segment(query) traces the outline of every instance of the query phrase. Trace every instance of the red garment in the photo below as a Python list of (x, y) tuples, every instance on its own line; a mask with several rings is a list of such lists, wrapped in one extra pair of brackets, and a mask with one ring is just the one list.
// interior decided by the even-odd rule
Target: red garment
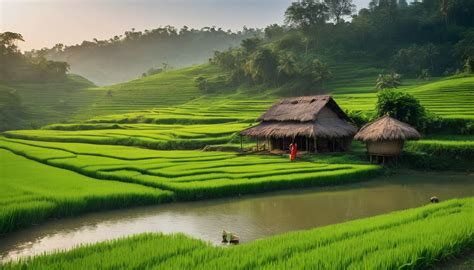
[(292, 143), (291, 145), (290, 143), (290, 159), (291, 161), (295, 160), (297, 153), (297, 145), (296, 143)]

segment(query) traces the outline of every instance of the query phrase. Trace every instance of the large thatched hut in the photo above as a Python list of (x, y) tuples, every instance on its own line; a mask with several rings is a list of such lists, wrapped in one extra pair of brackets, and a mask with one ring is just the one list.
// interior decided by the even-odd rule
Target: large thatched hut
[(380, 156), (384, 157), (389, 156), (397, 156), (402, 152), (405, 140), (415, 140), (420, 138), (419, 132), (414, 128), (407, 124), (388, 116), (384, 116), (363, 126), (355, 136), (354, 139), (362, 141), (366, 143), (368, 154), (371, 156)]
[(354, 126), (349, 123), (350, 119), (336, 103), (331, 96), (325, 95), (319, 95), (317, 96), (308, 96), (289, 98), (281, 100), (272, 106), (268, 111), (258, 118), (259, 124), (240, 132), (240, 135), (253, 137), (266, 142), (269, 146), (269, 150), (288, 150), (289, 145), (293, 142), (296, 142), (299, 150), (315, 152), (324, 152), (343, 151), (348, 150), (353, 137), (357, 130)]

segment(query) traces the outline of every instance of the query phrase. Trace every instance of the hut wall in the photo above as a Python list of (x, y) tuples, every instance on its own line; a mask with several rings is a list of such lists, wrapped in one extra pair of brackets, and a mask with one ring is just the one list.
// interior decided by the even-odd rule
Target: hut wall
[(402, 152), (404, 144), (404, 141), (398, 140), (394, 140), (392, 141), (381, 141), (367, 142), (367, 150), (370, 155), (391, 156), (398, 155)]
[(339, 116), (332, 110), (326, 106), (325, 107), (321, 109), (317, 115), (317, 118), (320, 119), (335, 118), (339, 118)]

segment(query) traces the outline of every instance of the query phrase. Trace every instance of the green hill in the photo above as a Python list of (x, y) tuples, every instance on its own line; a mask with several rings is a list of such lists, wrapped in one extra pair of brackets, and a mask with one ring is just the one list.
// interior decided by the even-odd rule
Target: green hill
[[(190, 123), (218, 123), (238, 121), (251, 122), (270, 105), (283, 95), (290, 95), (284, 91), (290, 86), (272, 87), (244, 85), (232, 86), (225, 82), (229, 75), (214, 65), (207, 64), (167, 72), (116, 85), (104, 87), (97, 87), (82, 77), (70, 74), (67, 81), (58, 83), (28, 84), (10, 84), (8, 89), (15, 89), (21, 99), (26, 112), (27, 123), (24, 128), (34, 128), (53, 123), (73, 123), (87, 121), (97, 123)], [(399, 89), (413, 94), (430, 111), (443, 118), (474, 119), (474, 112), (469, 109), (474, 102), (474, 94), (471, 90), (474, 86), (474, 77), (445, 78), (435, 78), (430, 81), (416, 80), (405, 80)], [(368, 66), (358, 69), (354, 62), (330, 66), (334, 77), (326, 84), (324, 93), (332, 94), (343, 109), (370, 112), (375, 109), (376, 95), (374, 85), (379, 69)], [(208, 79), (213, 89), (212, 93), (205, 93), (197, 88), (194, 81), (199, 75)]]

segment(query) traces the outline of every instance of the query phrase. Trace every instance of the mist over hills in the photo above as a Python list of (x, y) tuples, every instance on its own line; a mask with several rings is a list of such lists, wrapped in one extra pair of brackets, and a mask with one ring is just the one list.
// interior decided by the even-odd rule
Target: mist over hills
[(112, 37), (108, 40), (83, 41), (80, 45), (66, 46), (59, 44), (50, 49), (43, 49), (38, 52), (50, 60), (69, 62), (71, 73), (82, 75), (98, 85), (107, 85), (131, 80), (140, 77), (150, 69), (177, 68), (199, 64), (207, 61), (216, 50), (222, 50), (239, 45), (243, 39), (261, 35), (261, 30), (243, 27), (243, 30), (237, 32), (225, 31), (220, 28), (212, 27), (206, 27), (198, 30), (185, 27), (179, 29), (169, 26), (149, 30), (141, 31), (130, 30), (121, 35)]

